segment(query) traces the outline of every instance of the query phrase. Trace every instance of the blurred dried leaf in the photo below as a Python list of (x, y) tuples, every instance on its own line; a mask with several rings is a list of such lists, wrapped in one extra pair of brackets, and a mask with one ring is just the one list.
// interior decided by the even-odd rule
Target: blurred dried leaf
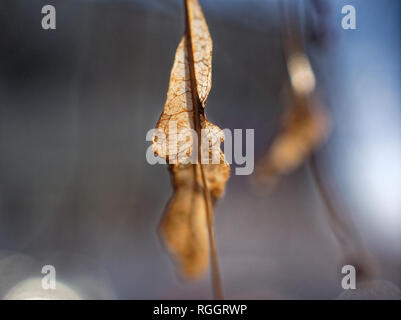
[[(168, 248), (171, 253), (177, 258), (181, 274), (187, 277), (193, 278), (201, 275), (208, 269), (209, 261), (209, 243), (207, 225), (207, 219), (206, 204), (202, 190), (200, 166), (194, 165), (180, 165), (170, 165), (170, 172), (173, 180), (174, 192), (163, 218), (161, 226), (161, 231)], [(223, 195), (226, 182), (229, 176), (229, 165), (222, 166), (210, 164), (211, 165), (203, 165), (206, 172), (207, 182), (209, 190), (212, 195), (214, 200), (219, 198)]]
[(267, 154), (260, 163), (257, 169), (257, 176), (258, 181), (271, 187), (274, 186), (280, 176), (291, 172), (303, 164), (311, 154), (315, 150), (325, 142), (330, 132), (330, 120), (328, 112), (316, 99), (314, 96), (309, 97), (296, 94), (292, 92), (290, 96), (290, 102), (291, 106), (288, 112), (284, 114), (279, 132), (272, 144)]
[[(212, 211), (210, 202), (214, 202), (223, 195), (226, 183), (229, 177), (230, 169), (220, 148), (220, 144), (224, 139), (224, 135), (221, 129), (207, 120), (204, 111), (205, 103), (211, 88), (212, 42), (204, 16), (197, 0), (190, 0), (186, 2), (187, 16), (187, 30), (177, 49), (173, 66), (165, 105), (156, 127), (164, 131), (166, 140), (153, 139), (153, 151), (159, 156), (165, 158), (169, 164), (170, 173), (172, 177), (174, 192), (161, 223), (160, 230), (168, 250), (176, 258), (182, 275), (193, 278), (200, 276), (208, 269), (210, 250), (208, 235), (208, 209)], [(201, 128), (206, 130), (206, 137), (210, 142), (202, 152), (211, 156), (213, 150), (218, 150), (220, 164), (189, 164), (188, 161), (195, 151), (200, 154), (200, 146), (191, 133), (194, 129), (199, 137)], [(170, 132), (170, 125), (173, 121), (177, 124), (176, 132)]]

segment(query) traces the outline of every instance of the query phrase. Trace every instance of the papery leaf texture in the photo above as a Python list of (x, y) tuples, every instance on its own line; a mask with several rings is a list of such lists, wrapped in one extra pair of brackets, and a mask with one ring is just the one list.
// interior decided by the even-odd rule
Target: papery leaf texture
[[(168, 164), (174, 189), (174, 193), (165, 211), (160, 227), (160, 232), (167, 249), (171, 253), (178, 265), (179, 271), (184, 277), (197, 278), (208, 270), (210, 250), (210, 245), (208, 235), (207, 213), (208, 205), (205, 193), (213, 203), (222, 196), (231, 171), (220, 146), (225, 137), (223, 131), (217, 126), (208, 121), (204, 113), (205, 103), (211, 88), (212, 50), (212, 43), (207, 24), (199, 4), (197, 0), (188, 0), (187, 5), (187, 30), (177, 48), (171, 73), (167, 96), (163, 111), (155, 127), (165, 133), (164, 137), (154, 136), (153, 141), (153, 150), (158, 156), (166, 159)], [(217, 149), (218, 162), (214, 163), (188, 162), (194, 155), (199, 153), (202, 148), (202, 156), (211, 157)], [(204, 132), (204, 137), (208, 143), (200, 149), (197, 139), (191, 132), (195, 131), (199, 136), (201, 128)], [(202, 180), (202, 173), (202, 169), (206, 180)]]

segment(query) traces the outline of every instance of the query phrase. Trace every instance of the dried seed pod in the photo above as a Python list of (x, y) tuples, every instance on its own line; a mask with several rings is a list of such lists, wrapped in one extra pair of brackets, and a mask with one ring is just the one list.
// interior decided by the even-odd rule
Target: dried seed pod
[(293, 94), (290, 97), (290, 108), (284, 115), (282, 119), (281, 127), (278, 134), (265, 157), (260, 162), (257, 169), (257, 176), (258, 181), (270, 186), (274, 185), (279, 177), (291, 172), (303, 164), (313, 152), (325, 142), (328, 137), (330, 130), (330, 120), (327, 109), (317, 102), (316, 97), (310, 98)]
[[(186, 0), (187, 30), (177, 49), (173, 66), (165, 105), (156, 127), (164, 132), (164, 139), (154, 135), (153, 144), (153, 150), (159, 156), (165, 158), (168, 162), (174, 188), (174, 193), (168, 205), (160, 227), (160, 231), (168, 249), (178, 263), (181, 274), (194, 279), (207, 271), (209, 262), (210, 248), (212, 249), (212, 259), (215, 253), (212, 225), (213, 214), (212, 206), (215, 201), (223, 195), (226, 183), (229, 177), (230, 169), (220, 148), (220, 144), (224, 139), (224, 135), (221, 129), (207, 120), (204, 111), (206, 100), (211, 88), (212, 42), (204, 16), (197, 0)], [(200, 159), (209, 159), (217, 156), (218, 161), (214, 163), (205, 162)], [(195, 154), (196, 163), (192, 162)]]

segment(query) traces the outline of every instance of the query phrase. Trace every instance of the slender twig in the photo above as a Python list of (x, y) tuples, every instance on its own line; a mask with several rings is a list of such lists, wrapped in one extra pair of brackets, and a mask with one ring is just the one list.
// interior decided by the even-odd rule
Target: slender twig
[(205, 201), (210, 248), (212, 276), (213, 285), (215, 298), (219, 300), (223, 299), (222, 289), (220, 275), (217, 258), (217, 253), (213, 229), (213, 210), (204, 170), (201, 161), (201, 131), (200, 116), (203, 112), (197, 89), (193, 49), (189, 14), (188, 9), (188, 0), (184, 0), (186, 21), (186, 40), (191, 84), (191, 89), (194, 117), (194, 126), (197, 133), (198, 141), (198, 163), (193, 166), (199, 166), (203, 188), (203, 194)]
[(339, 202), (334, 200), (334, 196), (327, 185), (324, 181), (328, 181), (322, 175), (316, 154), (312, 154), (309, 164), (314, 181), (321, 198), (327, 210), (330, 228), (340, 247), (343, 254), (344, 262), (354, 264), (358, 270), (359, 279), (369, 279), (374, 277), (378, 271), (377, 266), (364, 246), (360, 237), (351, 219), (347, 219), (343, 213), (343, 210), (339, 210)]

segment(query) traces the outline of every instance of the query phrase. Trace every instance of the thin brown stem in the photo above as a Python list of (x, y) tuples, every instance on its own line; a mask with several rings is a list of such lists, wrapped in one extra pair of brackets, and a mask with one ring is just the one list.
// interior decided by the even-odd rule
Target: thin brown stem
[(349, 246), (349, 239), (351, 234), (352, 234), (347, 224), (340, 217), (336, 210), (328, 191), (323, 183), (321, 175), (318, 166), (316, 156), (315, 154), (312, 154), (309, 162), (313, 178), (321, 198), (326, 206), (329, 218), (329, 222), (336, 238), (345, 252), (348, 243)]
[(188, 0), (184, 0), (186, 21), (186, 42), (188, 57), (191, 85), (191, 90), (194, 118), (194, 125), (198, 140), (198, 163), (194, 166), (199, 166), (203, 188), (203, 194), (205, 201), (207, 217), (207, 223), (209, 238), (211, 260), (212, 278), (215, 298), (219, 300), (223, 299), (222, 289), (217, 257), (217, 253), (213, 229), (213, 210), (204, 170), (201, 164), (201, 129), (200, 116), (203, 115), (203, 111), (197, 90), (196, 77), (194, 63), (194, 59), (191, 29), (191, 23), (188, 10)]

